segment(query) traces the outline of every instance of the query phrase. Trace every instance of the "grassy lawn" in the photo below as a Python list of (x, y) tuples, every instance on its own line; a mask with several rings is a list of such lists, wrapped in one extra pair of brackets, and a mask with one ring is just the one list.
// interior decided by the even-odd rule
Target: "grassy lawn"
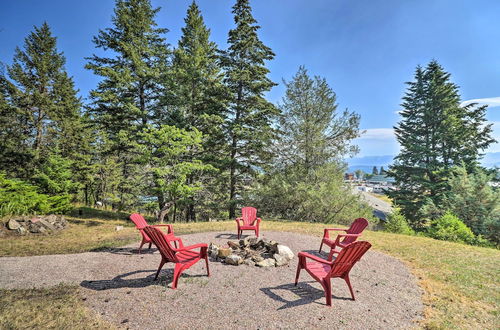
[(38, 329), (42, 328), (61, 329), (115, 329), (114, 325), (107, 323), (95, 315), (83, 305), (80, 298), (76, 287), (66, 286), (58, 286), (48, 289), (0, 290), (0, 329)]
[[(420, 325), (429, 328), (499, 328), (500, 287), (498, 281), (500, 277), (500, 250), (476, 247), (434, 240), (429, 238), (408, 236), (372, 231), (365, 231), (364, 238), (372, 243), (374, 249), (391, 255), (405, 262), (415, 275), (424, 291), (425, 319)], [(59, 233), (45, 236), (7, 237), (0, 238), (0, 256), (20, 256), (90, 251), (139, 241), (139, 235), (125, 215), (109, 216), (102, 213), (84, 213), (84, 216), (69, 218), (70, 227)], [(41, 300), (77, 311), (65, 314), (64, 318), (82, 325), (101, 326), (91, 312), (84, 308), (75, 288), (63, 287), (54, 290), (2, 290), (0, 301), (0, 328), (14, 328), (37, 327), (35, 323), (7, 323), (3, 323), (7, 316), (18, 308), (30, 311), (34, 315), (28, 319), (41, 320), (49, 314), (37, 307)], [(263, 221), (263, 231), (285, 231), (302, 233), (321, 237), (325, 224), (290, 222)], [(176, 234), (183, 234), (207, 231), (235, 231), (235, 221), (204, 223), (179, 223), (174, 226)], [(47, 323), (59, 327), (55, 322), (59, 322), (52, 316), (48, 316)], [(124, 230), (114, 231), (117, 225), (125, 226)], [(3, 306), (13, 301), (17, 301), (7, 309)]]

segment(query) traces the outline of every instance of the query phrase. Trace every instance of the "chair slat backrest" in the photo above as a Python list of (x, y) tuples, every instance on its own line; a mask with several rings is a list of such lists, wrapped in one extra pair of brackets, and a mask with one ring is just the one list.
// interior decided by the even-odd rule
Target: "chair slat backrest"
[(145, 226), (144, 230), (150, 238), (151, 240), (156, 246), (163, 257), (169, 261), (175, 262), (179, 262), (176, 256), (176, 254), (172, 246), (169, 241), (165, 236), (163, 232), (157, 228), (150, 226)]
[(371, 246), (370, 242), (364, 241), (357, 241), (343, 248), (337, 257), (334, 261), (329, 274), (330, 277), (341, 277), (348, 273), (354, 265), (366, 252)]
[[(348, 234), (360, 234), (368, 225), (368, 221), (364, 218), (358, 218), (352, 223), (350, 227), (346, 232)], [(356, 241), (356, 237), (345, 237), (342, 241), (343, 244), (349, 244), (355, 241)]]
[(130, 220), (133, 221), (136, 226), (137, 229), (142, 229), (148, 225), (146, 221), (142, 215), (135, 213), (130, 215)]
[(245, 225), (251, 225), (256, 219), (257, 209), (252, 207), (246, 207), (242, 208), (242, 218)]

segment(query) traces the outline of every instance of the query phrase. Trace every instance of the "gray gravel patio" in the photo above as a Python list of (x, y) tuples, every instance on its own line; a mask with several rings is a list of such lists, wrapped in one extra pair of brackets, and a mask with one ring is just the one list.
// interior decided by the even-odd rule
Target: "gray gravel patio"
[[(211, 276), (207, 278), (204, 262), (199, 262), (183, 273), (176, 290), (169, 288), (173, 273), (173, 264), (166, 264), (157, 282), (153, 278), (161, 258), (156, 249), (146, 250), (140, 256), (136, 250), (138, 244), (106, 251), (66, 255), (26, 257), (0, 257), (0, 288), (49, 287), (60, 283), (80, 285), (82, 298), (87, 306), (109, 321), (120, 327), (134, 329), (161, 329), (165, 328), (188, 329), (252, 328), (257, 329), (280, 328), (315, 328), (319, 327), (368, 329), (387, 328), (408, 328), (416, 326), (416, 321), (422, 318), (423, 305), (421, 299), (422, 293), (414, 277), (402, 262), (390, 256), (370, 250), (352, 270), (351, 279), (356, 295), (356, 301), (351, 300), (347, 286), (342, 279), (332, 279), (333, 300), (331, 308), (326, 307), (324, 295), (321, 285), (313, 280), (306, 271), (302, 271), (298, 286), (293, 285), (297, 263), (297, 252), (302, 251), (317, 253), (321, 238), (286, 232), (264, 232), (263, 237), (274, 240), (291, 248), (295, 256), (288, 266), (267, 268), (243, 265), (233, 266), (215, 262), (210, 263)], [(230, 239), (236, 240), (236, 234), (227, 232), (208, 232), (181, 236), (185, 244), (208, 243), (224, 244)]]

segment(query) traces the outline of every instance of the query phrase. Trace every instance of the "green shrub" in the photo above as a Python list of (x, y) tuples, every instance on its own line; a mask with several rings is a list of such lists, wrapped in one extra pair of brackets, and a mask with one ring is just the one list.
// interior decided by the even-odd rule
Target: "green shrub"
[(476, 243), (476, 238), (471, 229), (466, 226), (461, 220), (450, 212), (446, 212), (444, 215), (432, 221), (431, 225), (428, 229), (428, 235), (433, 238), (441, 240), (451, 241), (456, 242), (462, 242), (472, 244)]
[(361, 217), (368, 219), (371, 224), (379, 222), (372, 214), (372, 209), (361, 200), (359, 196), (352, 193), (352, 188), (345, 186), (343, 181), (344, 169), (336, 164), (326, 164), (307, 174), (302, 169), (291, 166), (281, 172), (266, 176), (262, 176), (252, 190), (247, 191), (244, 196), (245, 203), (256, 206), (261, 214), (267, 217), (297, 221), (317, 222), (350, 225), (354, 219)]
[(413, 235), (414, 233), (413, 229), (409, 226), (407, 219), (401, 213), (399, 209), (396, 209), (393, 213), (388, 215), (387, 220), (387, 221), (384, 226), (385, 231), (393, 233), (397, 233), (409, 235)]
[(18, 179), (7, 179), (4, 173), (0, 173), (0, 217), (8, 215), (20, 215), (33, 214), (64, 213), (72, 208), (69, 195), (51, 196), (39, 193), (37, 187)]

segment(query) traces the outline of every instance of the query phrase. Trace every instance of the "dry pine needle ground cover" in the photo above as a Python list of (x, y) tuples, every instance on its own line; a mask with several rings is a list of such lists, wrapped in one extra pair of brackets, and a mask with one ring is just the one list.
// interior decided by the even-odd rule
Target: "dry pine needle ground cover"
[[(372, 242), (374, 250), (389, 254), (405, 262), (417, 278), (424, 291), (425, 316), (420, 325), (429, 328), (453, 327), (460, 328), (499, 328), (500, 287), (498, 283), (500, 276), (500, 250), (476, 247), (425, 238), (370, 231), (365, 231), (363, 239)], [(85, 217), (69, 218), (70, 227), (59, 233), (46, 236), (29, 236), (20, 238), (8, 236), (0, 237), (0, 256), (21, 256), (72, 253), (101, 250), (110, 247), (122, 246), (139, 240), (139, 235), (124, 214), (115, 215), (98, 213)], [(38, 327), (26, 320), (37, 320), (48, 327), (60, 328), (59, 322), (77, 323), (85, 327), (110, 327), (84, 307), (76, 289), (69, 287), (61, 287), (57, 290), (0, 290), (0, 328), (15, 328)], [(263, 220), (262, 230), (295, 232), (321, 237), (325, 224), (313, 223), (285, 222), (267, 221)], [(210, 231), (235, 231), (234, 221), (203, 223), (175, 223), (176, 234), (183, 234)], [(38, 306), (40, 300), (44, 301), (46, 307), (56, 303), (60, 312), (67, 308), (68, 312), (48, 313)], [(117, 225), (125, 226), (124, 230), (114, 231)], [(20, 307), (25, 318), (14, 317), (20, 313)]]

